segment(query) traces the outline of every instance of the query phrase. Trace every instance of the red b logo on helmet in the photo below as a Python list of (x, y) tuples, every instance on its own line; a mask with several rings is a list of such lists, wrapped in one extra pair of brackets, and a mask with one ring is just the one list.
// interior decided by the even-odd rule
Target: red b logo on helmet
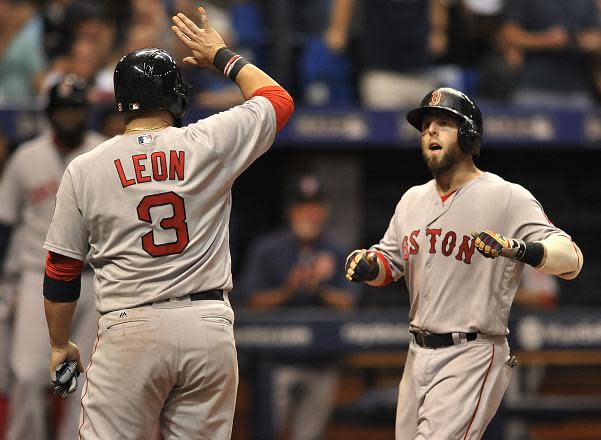
[(442, 93), (441, 91), (437, 89), (432, 92), (431, 99), (429, 105), (433, 106), (438, 105), (442, 97)]

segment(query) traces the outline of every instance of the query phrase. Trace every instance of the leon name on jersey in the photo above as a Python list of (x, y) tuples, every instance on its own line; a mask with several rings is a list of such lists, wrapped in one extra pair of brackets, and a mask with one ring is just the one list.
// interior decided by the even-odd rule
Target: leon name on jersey
[(184, 180), (185, 156), (185, 152), (181, 151), (169, 150), (168, 152), (160, 151), (153, 152), (152, 154), (138, 154), (131, 156), (133, 167), (133, 174), (127, 176), (120, 159), (114, 161), (117, 173), (123, 188), (136, 184), (153, 181), (176, 180)]

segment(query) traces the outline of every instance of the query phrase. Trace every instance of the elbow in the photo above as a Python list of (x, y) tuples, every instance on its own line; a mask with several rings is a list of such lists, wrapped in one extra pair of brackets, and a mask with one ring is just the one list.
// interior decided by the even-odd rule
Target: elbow
[(581, 251), (578, 246), (574, 242), (573, 244), (576, 255), (576, 268), (569, 272), (556, 275), (565, 280), (572, 280), (576, 278), (582, 270), (583, 264), (583, 256)]

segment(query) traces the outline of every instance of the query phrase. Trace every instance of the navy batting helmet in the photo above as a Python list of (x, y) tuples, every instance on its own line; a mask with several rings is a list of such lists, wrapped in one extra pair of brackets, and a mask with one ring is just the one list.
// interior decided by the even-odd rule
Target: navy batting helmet
[(481, 112), (475, 103), (463, 93), (455, 89), (446, 87), (436, 89), (428, 93), (423, 99), (418, 107), (408, 112), (407, 119), (409, 123), (420, 131), (422, 130), (422, 120), (425, 112), (431, 109), (437, 109), (445, 111), (456, 116), (462, 121), (458, 131), (458, 142), (462, 150), (476, 158), (479, 156), (481, 142), (483, 131), (483, 126)]
[(87, 95), (88, 90), (86, 81), (73, 74), (69, 74), (65, 76), (49, 90), (46, 111), (49, 113), (58, 108), (71, 107), (77, 107), (86, 108), (90, 106), (90, 102)]
[(176, 118), (182, 118), (185, 113), (189, 98), (189, 87), (182, 79), (179, 67), (171, 55), (162, 49), (152, 48), (147, 48), (134, 51), (124, 56), (117, 65), (114, 72), (114, 88), (118, 112), (130, 112), (160, 110), (166, 110)]

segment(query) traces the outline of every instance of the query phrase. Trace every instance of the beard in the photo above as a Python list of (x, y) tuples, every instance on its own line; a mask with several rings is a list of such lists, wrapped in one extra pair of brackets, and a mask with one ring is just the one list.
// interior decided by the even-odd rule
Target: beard
[(422, 155), (429, 171), (433, 174), (434, 177), (444, 174), (454, 167), (458, 163), (460, 162), (462, 153), (459, 148), (454, 148), (448, 149), (441, 154), (429, 156), (427, 148), (426, 149), (422, 148)]

